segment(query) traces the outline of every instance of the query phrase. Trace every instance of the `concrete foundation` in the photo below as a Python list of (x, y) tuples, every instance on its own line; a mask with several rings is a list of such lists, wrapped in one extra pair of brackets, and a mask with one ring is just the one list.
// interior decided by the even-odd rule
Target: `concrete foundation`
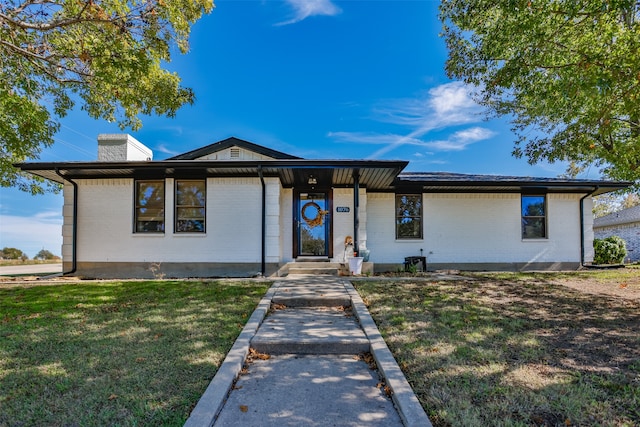
[[(76, 271), (73, 275), (85, 278), (112, 279), (137, 278), (147, 279), (174, 278), (254, 277), (261, 274), (261, 263), (159, 263), (147, 262), (141, 263), (135, 262), (131, 263), (123, 262), (78, 262)], [(270, 276), (278, 270), (278, 264), (272, 263), (265, 265), (266, 269), (265, 276)], [(70, 263), (63, 263), (64, 272), (70, 271), (72, 267)]]

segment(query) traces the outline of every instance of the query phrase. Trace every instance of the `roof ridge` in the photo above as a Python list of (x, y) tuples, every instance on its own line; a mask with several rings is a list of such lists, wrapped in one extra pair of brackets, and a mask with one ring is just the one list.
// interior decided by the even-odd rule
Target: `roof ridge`
[(291, 159), (302, 159), (302, 158), (269, 148), (261, 145), (232, 136), (227, 138), (205, 146), (171, 157), (165, 160), (193, 160), (223, 150), (232, 146), (237, 146), (278, 160)]

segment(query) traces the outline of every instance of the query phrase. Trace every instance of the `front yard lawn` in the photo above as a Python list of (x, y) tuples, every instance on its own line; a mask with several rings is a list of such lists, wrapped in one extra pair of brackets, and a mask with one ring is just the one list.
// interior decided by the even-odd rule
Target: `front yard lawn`
[(265, 282), (219, 281), (115, 281), (24, 287), (0, 287), (0, 426), (45, 425), (51, 426), (92, 425), (172, 425), (181, 426), (216, 372), (234, 341), (270, 284)]
[[(639, 270), (620, 272), (601, 272), (550, 274), (468, 274), (453, 280), (423, 279), (384, 281), (359, 281), (354, 284), (365, 301), (381, 332), (435, 426), (640, 426), (640, 298), (635, 297), (640, 284)], [(596, 293), (599, 285), (606, 292)]]

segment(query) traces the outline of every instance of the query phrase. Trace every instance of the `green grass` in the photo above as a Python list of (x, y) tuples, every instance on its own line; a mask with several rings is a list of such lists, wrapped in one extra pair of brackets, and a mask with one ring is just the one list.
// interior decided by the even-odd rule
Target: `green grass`
[(0, 288), (0, 426), (39, 425), (57, 426), (80, 425), (109, 425), (132, 426), (182, 425), (212, 378), (250, 315), (268, 287), (269, 283), (232, 281), (137, 281), (133, 282), (101, 282), (48, 286)]
[(565, 426), (569, 425), (638, 426), (640, 420), (640, 303), (614, 297), (589, 295), (551, 283), (556, 279), (569, 277), (578, 280), (610, 280), (614, 285), (628, 278), (616, 276), (611, 272), (596, 272), (591, 276), (579, 274), (575, 275), (495, 274), (471, 275), (459, 280), (437, 282), (424, 279), (391, 282), (385, 281), (356, 282), (356, 286), (365, 301), (381, 332), (435, 426)]

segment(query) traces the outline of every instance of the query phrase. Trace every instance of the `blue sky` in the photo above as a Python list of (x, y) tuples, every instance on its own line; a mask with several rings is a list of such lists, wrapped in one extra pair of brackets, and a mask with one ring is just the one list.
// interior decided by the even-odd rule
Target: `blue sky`
[[(154, 151), (154, 159), (159, 160), (233, 136), (304, 158), (382, 159), (409, 160), (408, 171), (439, 171), (530, 176), (556, 176), (565, 170), (562, 164), (529, 166), (525, 160), (511, 157), (514, 137), (506, 120), (485, 121), (481, 110), (469, 97), (469, 89), (460, 82), (448, 80), (444, 71), (446, 48), (439, 34), (442, 28), (437, 16), (438, 2), (423, 0), (406, 1), (324, 0), (218, 0), (216, 9), (193, 26), (189, 54), (176, 54), (168, 67), (181, 75), (184, 85), (194, 89), (197, 98), (195, 105), (183, 107), (175, 118), (145, 117), (143, 128), (137, 132), (125, 130)], [(42, 247), (60, 255), (62, 195), (31, 196), (12, 189), (1, 188), (0, 193), (0, 247), (17, 247), (33, 257)], [(40, 161), (91, 161), (97, 158), (97, 134), (122, 132), (113, 124), (89, 119), (79, 108), (64, 119), (54, 147), (43, 151)], [(598, 178), (596, 169), (583, 177)]]

